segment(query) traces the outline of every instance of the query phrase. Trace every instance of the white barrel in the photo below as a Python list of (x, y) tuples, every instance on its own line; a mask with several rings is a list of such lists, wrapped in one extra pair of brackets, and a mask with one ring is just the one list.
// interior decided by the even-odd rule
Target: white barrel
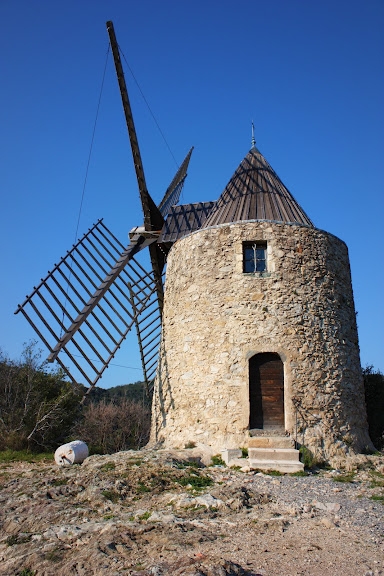
[(88, 457), (89, 453), (88, 447), (86, 443), (80, 440), (76, 440), (61, 446), (55, 451), (54, 457), (56, 464), (60, 466), (69, 465), (82, 462)]

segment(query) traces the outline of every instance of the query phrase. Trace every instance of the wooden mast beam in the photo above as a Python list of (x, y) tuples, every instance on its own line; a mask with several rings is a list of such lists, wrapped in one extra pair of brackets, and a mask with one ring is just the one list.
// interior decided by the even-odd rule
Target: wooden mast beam
[[(127, 126), (138, 184), (140, 196), (144, 217), (144, 230), (160, 233), (164, 225), (164, 219), (160, 211), (152, 199), (147, 189), (142, 161), (137, 137), (127, 89), (118, 46), (112, 21), (108, 21), (106, 24), (110, 40), (123, 107)], [(163, 300), (162, 273), (164, 265), (164, 258), (159, 248), (156, 244), (152, 244), (149, 248), (152, 267), (156, 283), (156, 286), (161, 312)]]

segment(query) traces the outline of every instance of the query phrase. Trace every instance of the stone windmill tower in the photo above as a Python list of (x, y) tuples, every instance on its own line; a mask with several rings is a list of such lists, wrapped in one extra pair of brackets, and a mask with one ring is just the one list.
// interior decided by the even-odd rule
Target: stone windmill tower
[(347, 247), (340, 239), (315, 227), (252, 141), (252, 148), (241, 163), (217, 201), (173, 207), (166, 221), (160, 241), (172, 243), (167, 263), (161, 349), (154, 394), (152, 433), (152, 442), (160, 442), (167, 447), (182, 447), (191, 442), (209, 447), (215, 453), (221, 450), (249, 446), (256, 460), (267, 447), (273, 447), (274, 456), (264, 454), (260, 458), (288, 457), (287, 435), (306, 446), (321, 460), (373, 448), (368, 436), (355, 314)]

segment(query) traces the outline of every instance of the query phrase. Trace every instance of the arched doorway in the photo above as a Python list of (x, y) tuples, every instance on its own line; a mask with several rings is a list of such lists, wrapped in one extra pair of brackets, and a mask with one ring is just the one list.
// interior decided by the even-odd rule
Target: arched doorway
[(250, 412), (249, 429), (278, 428), (284, 428), (284, 372), (283, 363), (277, 353), (261, 353), (255, 355), (249, 359), (249, 392)]

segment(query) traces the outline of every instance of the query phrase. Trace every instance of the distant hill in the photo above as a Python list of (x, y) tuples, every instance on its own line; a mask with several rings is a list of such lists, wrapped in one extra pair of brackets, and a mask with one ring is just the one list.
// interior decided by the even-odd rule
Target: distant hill
[[(104, 401), (108, 403), (111, 402), (118, 402), (122, 399), (127, 399), (150, 406), (152, 401), (152, 393), (149, 398), (146, 392), (146, 387), (144, 382), (138, 381), (134, 383), (121, 385), (105, 389), (95, 386), (94, 389), (90, 392), (88, 397), (91, 402), (96, 402)], [(83, 390), (86, 390), (85, 386)]]

